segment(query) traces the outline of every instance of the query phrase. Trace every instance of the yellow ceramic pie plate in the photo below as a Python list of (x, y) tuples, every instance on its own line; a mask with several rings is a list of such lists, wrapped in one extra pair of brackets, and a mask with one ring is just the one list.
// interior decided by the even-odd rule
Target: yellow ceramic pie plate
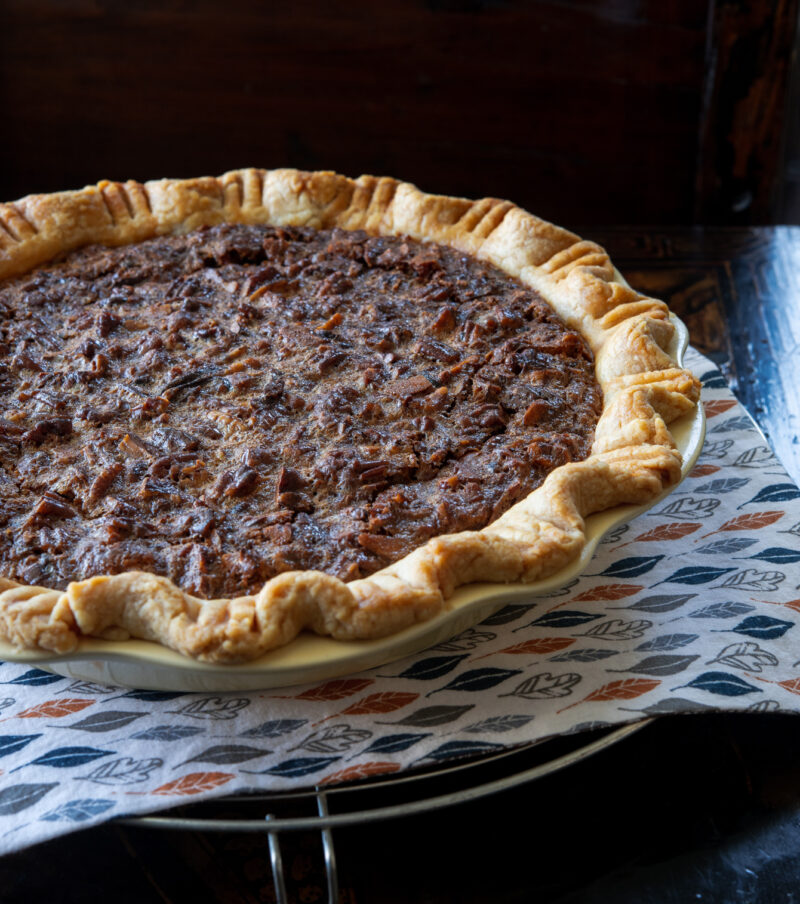
[[(217, 665), (198, 662), (158, 644), (140, 640), (110, 641), (88, 638), (81, 641), (75, 651), (63, 655), (39, 650), (20, 650), (0, 640), (0, 659), (33, 665), (72, 678), (137, 688), (194, 692), (244, 691), (315, 682), (383, 665), (442, 642), (485, 619), (508, 603), (528, 601), (564, 586), (582, 574), (604, 534), (657, 504), (671, 489), (645, 506), (624, 505), (592, 515), (586, 519), (587, 542), (580, 557), (547, 579), (527, 584), (476, 583), (459, 588), (450, 599), (448, 609), (437, 616), (382, 639), (367, 641), (341, 641), (304, 632), (286, 646), (270, 652), (256, 660), (237, 665)], [(703, 444), (706, 421), (700, 404), (692, 412), (669, 426), (683, 457), (682, 479), (694, 465)], [(670, 354), (681, 366), (689, 340), (687, 327), (672, 315), (676, 330)]]

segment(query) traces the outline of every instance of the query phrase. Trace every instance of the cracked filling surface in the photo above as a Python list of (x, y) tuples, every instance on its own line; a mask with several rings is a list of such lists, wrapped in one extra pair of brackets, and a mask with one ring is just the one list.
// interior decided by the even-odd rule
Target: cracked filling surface
[(190, 594), (208, 598), (257, 592), (266, 580), (287, 570), (319, 569), (347, 581), (365, 576), (410, 553), (433, 535), (483, 528), (542, 483), (550, 469), (588, 456), (602, 403), (591, 351), (580, 334), (566, 327), (539, 294), (491, 265), (444, 245), (340, 230), (223, 225), (116, 248), (90, 246), (0, 286), (0, 574), (22, 583), (64, 589), (70, 581), (137, 569), (167, 576)]

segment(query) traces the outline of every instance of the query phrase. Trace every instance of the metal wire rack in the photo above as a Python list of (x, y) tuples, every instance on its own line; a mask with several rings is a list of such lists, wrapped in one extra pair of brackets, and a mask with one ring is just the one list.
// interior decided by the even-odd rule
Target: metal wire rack
[[(339, 885), (333, 829), (411, 816), (477, 800), (547, 776), (587, 758), (623, 740), (641, 729), (652, 720), (645, 720), (586, 735), (557, 738), (476, 758), (452, 761), (429, 768), (328, 787), (322, 786), (291, 792), (253, 793), (224, 797), (179, 808), (167, 815), (130, 817), (118, 820), (120, 824), (152, 829), (216, 832), (257, 832), (267, 834), (271, 865), (278, 904), (289, 904), (279, 838), (281, 832), (320, 831), (329, 904), (337, 902)], [(220, 809), (234, 808), (234, 817), (219, 817)], [(296, 812), (304, 808), (309, 815), (296, 816)]]

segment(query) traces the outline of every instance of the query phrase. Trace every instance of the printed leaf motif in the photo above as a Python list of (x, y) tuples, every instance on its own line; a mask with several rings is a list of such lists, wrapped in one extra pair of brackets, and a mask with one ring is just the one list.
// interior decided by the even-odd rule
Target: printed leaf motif
[(608, 584), (599, 586), (586, 591), (573, 598), (572, 602), (603, 601), (611, 601), (618, 600), (638, 593), (645, 588), (640, 585), (616, 584)]
[(33, 740), (41, 736), (41, 734), (32, 734), (28, 735), (10, 735), (0, 736), (0, 758), (14, 753), (24, 748)]
[(723, 575), (736, 570), (733, 568), (714, 568), (707, 566), (686, 566), (679, 569), (669, 577), (664, 579), (659, 583), (678, 583), (690, 585), (697, 585), (707, 583), (717, 579)]
[(730, 630), (735, 632), (765, 640), (778, 638), (784, 635), (795, 623), (760, 615), (748, 617)]
[(747, 414), (731, 418), (721, 423), (714, 426), (710, 431), (712, 433), (718, 433), (742, 430), (749, 430), (752, 426), (752, 422)]
[(572, 650), (549, 658), (549, 662), (592, 662), (619, 655), (619, 651), (615, 650), (585, 648)]
[(420, 680), (434, 680), (447, 674), (457, 667), (464, 659), (468, 658), (468, 654), (427, 658), (416, 662), (397, 676), (390, 676)]
[(736, 400), (732, 399), (722, 399), (720, 400), (705, 401), (704, 406), (706, 417), (710, 419), (728, 410), (737, 404)]
[(658, 511), (650, 514), (661, 516), (666, 516), (679, 519), (684, 518), (702, 519), (711, 517), (716, 509), (720, 504), (720, 500), (711, 498), (704, 498), (696, 499), (691, 496), (678, 496)]
[(75, 729), (92, 732), (103, 732), (122, 728), (146, 714), (141, 712), (111, 711), (106, 711), (94, 713), (75, 724), (55, 726), (60, 728)]
[(780, 705), (777, 701), (771, 700), (761, 700), (747, 707), (746, 712), (779, 712), (781, 709)]
[(713, 542), (696, 549), (695, 552), (699, 554), (710, 555), (730, 555), (741, 551), (758, 542), (755, 538), (729, 538)]
[(627, 610), (633, 610), (651, 613), (660, 613), (667, 612), (680, 607), (693, 598), (698, 595), (694, 593), (682, 594), (659, 595), (649, 596), (626, 607), (617, 607)]
[(375, 761), (352, 766), (330, 774), (319, 780), (319, 785), (325, 785), (357, 780), (382, 774), (397, 772), (402, 768), (400, 764), (391, 762), (383, 762)]
[(161, 726), (155, 726), (141, 731), (132, 735), (132, 738), (142, 740), (149, 740), (169, 742), (193, 736), (206, 730), (200, 726), (164, 725)]
[(441, 651), (455, 651), (470, 650), (475, 648), (481, 644), (491, 641), (497, 636), (495, 633), (487, 631), (480, 631), (474, 628), (470, 628), (446, 642), (439, 644), (431, 649)]
[(408, 705), (418, 699), (419, 694), (386, 691), (368, 695), (350, 706), (337, 715), (360, 715), (383, 714), (395, 711)]
[(474, 707), (473, 703), (464, 705), (436, 706), (425, 707), (407, 715), (395, 722), (386, 724), (406, 725), (414, 727), (431, 727), (446, 724), (455, 721)]
[(148, 779), (150, 772), (163, 765), (163, 760), (159, 757), (136, 759), (129, 757), (123, 757), (118, 759), (105, 762), (88, 775), (81, 778), (100, 784), (109, 785), (129, 785)]
[(504, 654), (539, 655), (543, 655), (561, 650), (575, 643), (575, 638), (552, 637), (547, 638), (536, 638), (487, 654), (493, 656)]
[(746, 569), (728, 577), (720, 586), (727, 588), (732, 587), (742, 590), (775, 591), (785, 578), (785, 574), (777, 571), (759, 571), (755, 569)]
[(0, 816), (5, 816), (17, 813), (35, 804), (40, 800), (53, 788), (57, 786), (59, 782), (54, 783), (22, 784), (7, 787), (0, 791)]
[(734, 444), (734, 439), (726, 439), (706, 443), (703, 449), (703, 457), (706, 459), (712, 458), (721, 459), (726, 457), (727, 453)]
[(342, 699), (360, 692), (374, 683), (374, 679), (354, 678), (356, 679), (338, 679), (330, 681), (296, 695), (296, 699), (302, 699), (322, 702)]
[(95, 703), (95, 701), (91, 700), (70, 698), (66, 698), (62, 700), (51, 700), (25, 710), (14, 717), (17, 718), (59, 718), (67, 716), (79, 711)]
[(209, 697), (191, 701), (178, 710), (174, 710), (170, 712), (198, 719), (214, 721), (225, 721), (235, 718), (241, 710), (250, 704), (250, 700), (246, 698), (232, 698)]
[(629, 529), (629, 525), (625, 524), (622, 524), (613, 529), (603, 536), (600, 542), (604, 544), (612, 545), (618, 542)]
[(504, 745), (481, 741), (454, 740), (447, 742), (426, 755), (425, 759), (442, 760), (448, 759), (452, 757), (492, 753), (503, 748)]
[(774, 655), (762, 649), (755, 642), (741, 642), (727, 645), (709, 664), (717, 663), (755, 673), (760, 673), (763, 666), (778, 666), (779, 660)]
[(699, 634), (672, 633), (655, 638), (636, 647), (636, 651), (645, 652), (666, 651), (675, 649), (689, 644), (698, 639)]
[(754, 686), (735, 675), (719, 671), (710, 671), (702, 674), (690, 681), (686, 686), (709, 692), (718, 695), (732, 697), (757, 692), (762, 692), (760, 688)]
[(87, 681), (75, 680), (66, 688), (60, 690), (59, 693), (84, 694), (93, 694), (99, 696), (103, 696), (114, 693), (120, 688), (109, 685), (103, 685)]
[(173, 781), (169, 782), (150, 792), (151, 794), (168, 796), (179, 795), (192, 795), (211, 790), (224, 784), (234, 778), (234, 774), (215, 772), (198, 772), (191, 773)]
[(240, 733), (239, 737), (256, 738), (272, 738), (287, 734), (301, 727), (307, 723), (308, 719), (279, 719), (264, 722), (259, 725), (244, 731)]
[(535, 718), (530, 715), (505, 715), (490, 717), (466, 727), (462, 730), (466, 733), (478, 733), (489, 732), (498, 734), (522, 728)]
[(558, 610), (545, 614), (524, 627), (533, 627), (531, 626), (554, 628), (566, 628), (584, 624), (594, 620), (603, 616), (596, 613), (589, 613), (567, 610)]
[(752, 611), (755, 607), (748, 604), (730, 601), (719, 603), (715, 603), (694, 611), (690, 613), (690, 617), (721, 619), (734, 617)]
[(247, 761), (267, 755), (273, 751), (242, 745), (219, 745), (210, 747), (179, 765), (195, 762), (203, 762), (218, 765), (232, 765)]
[(722, 532), (745, 531), (750, 531), (764, 528), (774, 523), (784, 516), (785, 511), (765, 511), (748, 515), (741, 515), (727, 521), (717, 529), (703, 536), (703, 538)]
[(34, 759), (29, 765), (39, 765), (60, 768), (68, 768), (81, 765), (106, 756), (113, 755), (114, 751), (105, 751), (90, 747), (74, 746), (68, 746), (54, 749)]
[(652, 626), (652, 622), (642, 619), (630, 621), (626, 621), (619, 619), (614, 619), (591, 627), (584, 636), (602, 637), (614, 640), (626, 640), (639, 638)]
[(661, 654), (645, 658), (637, 664), (627, 669), (615, 669), (610, 671), (626, 672), (656, 676), (667, 676), (679, 673), (689, 667), (700, 656), (696, 655), (686, 656)]
[(452, 690), (475, 692), (488, 689), (497, 686), (513, 676), (519, 674), (521, 670), (513, 670), (494, 668), (479, 668), (462, 673), (450, 681), (447, 685), (430, 692), (428, 696), (439, 691)]
[(703, 386), (707, 388), (727, 388), (727, 384), (720, 370), (714, 369), (703, 374), (700, 379)]
[(10, 681), (2, 682), (3, 684), (33, 686), (41, 686), (66, 680), (63, 676), (55, 675), (51, 673), (40, 669), (35, 668), (27, 671), (21, 675)]
[(583, 679), (579, 673), (565, 673), (555, 676), (548, 672), (543, 672), (525, 680), (511, 692), (501, 696), (514, 696), (526, 699), (552, 699), (570, 695), (577, 684)]
[(510, 605), (505, 607), (493, 615), (485, 619), (481, 624), (488, 626), (497, 626), (509, 623), (518, 619), (530, 611), (533, 607), (529, 605)]
[(682, 538), (694, 532), (700, 528), (700, 524), (693, 522), (678, 522), (676, 523), (660, 525), (644, 533), (639, 535), (629, 542), (633, 543), (638, 542), (671, 541)]
[(699, 478), (711, 475), (719, 471), (720, 467), (715, 465), (705, 464), (697, 464), (688, 475), (689, 478)]
[(340, 757), (304, 757), (287, 760), (276, 765), (260, 771), (241, 770), (250, 774), (268, 774), (286, 778), (296, 778), (308, 775), (326, 768), (333, 763), (340, 759)]
[(45, 821), (57, 821), (84, 822), (107, 811), (115, 806), (115, 801), (108, 799), (80, 799), (67, 802), (39, 818)]
[(584, 698), (559, 711), (561, 712), (586, 702), (606, 702), (633, 699), (649, 692), (660, 685), (660, 681), (653, 679), (640, 679), (632, 678), (613, 681), (592, 692)]
[(183, 692), (171, 692), (151, 690), (133, 690), (109, 699), (132, 699), (143, 702), (163, 702), (178, 698), (187, 695)]
[[(656, 566), (664, 557), (664, 555), (656, 555), (648, 557), (638, 556), (624, 558), (610, 565), (600, 573), (601, 576), (610, 577), (616, 577), (625, 579), (637, 577), (646, 573)], [(613, 599), (619, 598), (614, 595)]]
[(775, 457), (771, 449), (763, 445), (759, 445), (740, 454), (734, 462), (734, 467), (741, 467), (760, 468), (768, 464), (772, 464), (776, 461)]
[(431, 736), (431, 733), (419, 733), (415, 734), (407, 733), (391, 735), (378, 738), (371, 743), (362, 753), (380, 753), (384, 754), (401, 752), (406, 750), (413, 746), (423, 739)]
[(779, 533), (788, 533), (796, 536), (800, 536), (800, 521), (798, 523), (787, 529), (783, 531), (779, 531)]
[(715, 707), (693, 701), (683, 698), (674, 698), (661, 700), (642, 709), (633, 711), (643, 712), (652, 715), (665, 715), (674, 713), (695, 712), (713, 710)]
[(767, 561), (772, 564), (788, 564), (800, 561), (800, 551), (778, 547), (771, 547), (748, 557), (752, 559)]
[(374, 732), (363, 729), (356, 729), (346, 724), (342, 724), (325, 728), (310, 735), (293, 749), (304, 749), (314, 752), (329, 753), (342, 752), (348, 750), (357, 744), (370, 738)]
[(693, 488), (693, 492), (706, 495), (721, 495), (735, 491), (745, 486), (750, 482), (750, 478), (719, 478), (702, 485)]
[(800, 694), (800, 678), (796, 678), (794, 679), (790, 679), (778, 682), (779, 686), (795, 694)]
[(740, 509), (743, 505), (765, 502), (783, 502), (795, 499), (800, 498), (800, 489), (791, 483), (784, 483), (780, 484), (773, 484), (763, 488), (759, 491), (755, 497), (739, 506)]

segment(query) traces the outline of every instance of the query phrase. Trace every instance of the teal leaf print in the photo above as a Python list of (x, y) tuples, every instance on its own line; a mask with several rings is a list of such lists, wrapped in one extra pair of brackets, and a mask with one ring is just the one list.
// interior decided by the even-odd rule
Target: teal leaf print
[(760, 615), (747, 618), (730, 630), (738, 633), (765, 640), (778, 638), (784, 635), (796, 623)]
[(706, 691), (713, 694), (730, 697), (744, 695), (756, 692), (761, 693), (761, 689), (752, 685), (735, 675), (719, 671), (709, 671), (698, 676), (684, 686)]
[(396, 676), (381, 676), (384, 677), (395, 677), (419, 680), (435, 680), (447, 674), (456, 668), (469, 654), (426, 658), (415, 663)]
[(669, 577), (659, 583), (677, 583), (691, 585), (696, 585), (708, 583), (715, 580), (728, 573), (737, 569), (733, 568), (714, 568), (706, 566), (686, 566), (679, 569)]

